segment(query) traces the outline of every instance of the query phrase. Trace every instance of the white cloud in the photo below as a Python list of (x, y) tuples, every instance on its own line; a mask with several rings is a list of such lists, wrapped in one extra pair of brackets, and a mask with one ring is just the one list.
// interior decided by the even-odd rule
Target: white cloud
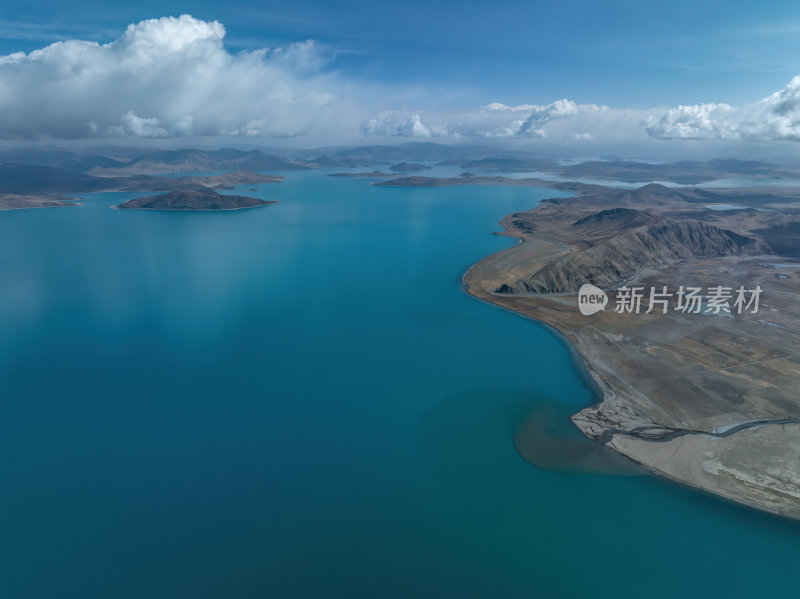
[[(691, 140), (750, 141), (800, 140), (800, 76), (793, 79), (785, 88), (761, 100), (739, 107), (716, 103), (638, 110), (578, 103), (565, 98), (546, 104), (509, 104), (494, 102), (475, 108), (435, 109), (434, 94), (411, 96), (404, 90), (353, 80), (326, 68), (333, 52), (311, 40), (279, 48), (230, 53), (224, 47), (225, 27), (217, 21), (204, 21), (185, 15), (149, 20), (130, 25), (118, 39), (107, 44), (76, 40), (57, 42), (37, 51), (0, 56), (0, 140), (53, 138), (72, 139), (112, 137), (151, 138), (226, 136), (281, 139), (304, 136), (336, 142), (383, 138), (451, 140), (506, 138), (553, 145), (586, 144), (627, 147), (638, 144), (665, 145), (657, 140), (685, 140), (684, 148)], [(399, 97), (406, 104), (420, 103), (408, 109), (398, 109)]]
[(489, 104), (481, 107), (480, 109), (484, 111), (503, 112), (528, 112), (537, 108), (539, 108), (535, 105), (527, 104), (514, 106), (510, 106), (499, 102), (493, 102)]
[(736, 108), (726, 104), (706, 104), (683, 106), (669, 110), (659, 116), (651, 116), (643, 122), (648, 132), (655, 137), (663, 139), (730, 140), (765, 141), (800, 141), (800, 75), (792, 79), (786, 87), (759, 101)]
[(40, 50), (0, 57), (0, 138), (6, 138), (163, 137), (231, 135), (290, 136), (328, 123), (346, 124), (354, 119), (347, 100), (339, 101), (336, 91), (340, 82), (320, 70), (328, 58), (312, 40), (281, 48), (231, 54), (222, 46), (226, 28), (216, 21), (206, 22), (187, 15), (144, 21), (130, 26), (120, 38), (108, 44), (75, 40), (55, 43)]
[(392, 137), (397, 136), (427, 138), (431, 137), (434, 133), (434, 129), (437, 135), (448, 135), (447, 130), (436, 127), (432, 127), (423, 123), (421, 115), (418, 113), (407, 115), (400, 111), (392, 110), (394, 111), (385, 111), (367, 122), (364, 128), (364, 132), (368, 135), (383, 136), (388, 136)]
[[(129, 111), (121, 117), (122, 124), (110, 129), (120, 137), (130, 136), (137, 137), (168, 137), (168, 132), (159, 125), (159, 120), (156, 118), (144, 118), (137, 116), (133, 111)], [(191, 130), (191, 120), (188, 120), (189, 127)]]
[(546, 105), (534, 105), (530, 104), (511, 106), (496, 102), (481, 107), (477, 110), (468, 110), (443, 114), (429, 113), (423, 118), (420, 113), (407, 113), (400, 111), (387, 111), (368, 121), (364, 130), (367, 135), (422, 137), (442, 136), (467, 137), (485, 137), (489, 138), (506, 137), (546, 138), (545, 125), (554, 121), (602, 112), (609, 111), (609, 107), (593, 105), (579, 105), (567, 99), (562, 99)]
[[(225, 27), (217, 21), (202, 21), (187, 15), (149, 20), (130, 25), (119, 39), (106, 44), (75, 40), (55, 43), (40, 50), (0, 57), (0, 138), (8, 139), (120, 137), (155, 138), (226, 136), (286, 138), (308, 134), (336, 138), (379, 137), (402, 137), (422, 139), (511, 138), (545, 139), (557, 122), (565, 122), (609, 109), (594, 105), (579, 105), (565, 98), (546, 105), (525, 104), (512, 106), (495, 102), (479, 108), (458, 111), (392, 110), (392, 90), (348, 80), (324, 70), (330, 54), (311, 40), (283, 47), (230, 54), (224, 47)], [(592, 130), (582, 123), (579, 130), (558, 133), (559, 139)], [(366, 103), (380, 107), (378, 112), (367, 108)]]
[(737, 130), (736, 114), (738, 110), (727, 104), (710, 103), (697, 105), (683, 106), (671, 109), (659, 117), (652, 115), (646, 118), (643, 124), (652, 136), (664, 139), (694, 139), (729, 138), (738, 136)]
[(576, 103), (565, 98), (544, 106), (534, 106), (529, 117), (525, 121), (518, 132), (523, 135), (530, 134), (539, 137), (545, 137), (543, 126), (554, 120), (594, 113), (608, 110), (609, 107), (593, 105), (577, 105)]
[(565, 98), (545, 105), (522, 104), (514, 106), (496, 102), (482, 106), (477, 110), (425, 115), (425, 126), (417, 130), (409, 125), (410, 114), (401, 118), (399, 113), (392, 113), (397, 125), (388, 133), (386, 127), (366, 127), (367, 134), (418, 137), (441, 136), (499, 138), (521, 138), (551, 140), (595, 141), (599, 143), (643, 143), (649, 140), (720, 141), (800, 141), (800, 75), (782, 89), (759, 101), (738, 108), (721, 102), (680, 106), (668, 109), (656, 108), (643, 110), (619, 109), (593, 104), (579, 104)]

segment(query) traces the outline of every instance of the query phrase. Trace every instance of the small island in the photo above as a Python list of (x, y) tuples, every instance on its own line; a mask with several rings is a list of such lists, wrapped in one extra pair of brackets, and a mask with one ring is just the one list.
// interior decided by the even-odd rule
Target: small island
[(391, 166), (389, 170), (393, 171), (397, 173), (414, 173), (426, 170), (430, 170), (432, 167), (423, 164), (406, 162), (402, 162)]
[(392, 178), (396, 177), (396, 173), (388, 173), (377, 170), (374, 170), (370, 172), (347, 172), (333, 173), (328, 175), (329, 177), (344, 178)]
[(439, 177), (413, 176), (403, 176), (384, 181), (374, 182), (373, 185), (391, 187), (435, 187), (473, 185), (496, 186), (531, 187), (546, 188), (570, 191), (582, 194), (597, 193), (608, 191), (610, 187), (594, 184), (588, 184), (579, 182), (546, 180), (537, 178), (512, 178), (501, 176), (480, 176), (465, 171), (458, 177), (443, 178)]
[(6, 194), (0, 193), (0, 211), (5, 210), (13, 210), (35, 208), (79, 206), (78, 198), (71, 198), (54, 194), (29, 195), (13, 194)]
[(196, 189), (186, 190), (178, 190), (165, 194), (136, 198), (115, 206), (118, 209), (172, 210), (191, 210), (195, 211), (206, 210), (210, 211), (235, 210), (258, 207), (278, 203), (245, 196), (220, 194), (214, 190), (206, 187), (201, 187)]

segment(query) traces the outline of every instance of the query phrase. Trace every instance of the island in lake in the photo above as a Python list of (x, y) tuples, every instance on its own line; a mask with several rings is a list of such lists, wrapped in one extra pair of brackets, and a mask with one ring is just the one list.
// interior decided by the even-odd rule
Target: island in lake
[(404, 161), (393, 165), (388, 169), (397, 173), (413, 173), (432, 169), (432, 167), (428, 165), (424, 165), (419, 163), (409, 162)]
[(545, 180), (538, 178), (514, 178), (502, 176), (481, 176), (466, 172), (459, 177), (444, 178), (419, 176), (405, 176), (373, 183), (377, 186), (398, 187), (431, 187), (477, 185), (492, 186), (534, 187), (556, 189), (584, 193), (599, 192), (609, 189), (605, 186), (578, 182)]
[(182, 201), (187, 205), (231, 205), (231, 208), (167, 208), (172, 209), (226, 209), (263, 205), (253, 198), (242, 200), (217, 200), (212, 191), (219, 189), (232, 189), (238, 185), (276, 183), (283, 180), (283, 176), (242, 170), (217, 175), (201, 176), (167, 177), (143, 175), (121, 176), (97, 176), (56, 167), (13, 163), (0, 165), (0, 210), (46, 207), (76, 206), (78, 198), (67, 197), (63, 193), (84, 193), (109, 191), (196, 192), (193, 200), (187, 196), (182, 200), (177, 196), (167, 201), (179, 205)]
[(212, 189), (205, 187), (191, 190), (177, 190), (166, 194), (150, 196), (129, 200), (114, 207), (121, 209), (172, 210), (236, 210), (264, 206), (276, 203), (275, 201), (267, 201), (245, 196), (220, 194)]
[(396, 173), (386, 173), (378, 170), (374, 170), (369, 172), (342, 172), (329, 174), (328, 177), (343, 178), (393, 178), (397, 176)]
[(81, 205), (74, 199), (56, 194), (50, 195), (0, 194), (0, 210), (14, 210), (34, 208), (60, 207)]

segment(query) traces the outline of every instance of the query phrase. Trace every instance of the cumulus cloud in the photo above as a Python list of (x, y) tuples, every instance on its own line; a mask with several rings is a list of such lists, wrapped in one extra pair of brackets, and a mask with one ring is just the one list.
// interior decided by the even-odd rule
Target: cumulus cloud
[(418, 112), (387, 111), (370, 120), (364, 128), (364, 132), (369, 135), (419, 137), (448, 136), (457, 138), (468, 137), (483, 137), (490, 138), (509, 137), (542, 138), (548, 137), (544, 126), (554, 121), (611, 110), (607, 107), (594, 105), (579, 105), (567, 99), (561, 99), (546, 105), (536, 105), (530, 104), (511, 106), (497, 102), (482, 106), (477, 110), (469, 110), (450, 112), (445, 114), (429, 113), (424, 115)]
[(545, 137), (543, 126), (556, 119), (560, 119), (598, 112), (608, 110), (609, 107), (593, 105), (578, 105), (574, 102), (566, 99), (562, 99), (545, 106), (535, 106), (531, 112), (530, 116), (526, 119), (520, 128), (519, 133), (523, 135), (530, 134), (540, 137)]
[(364, 131), (367, 135), (384, 136), (395, 136), (429, 138), (436, 132), (439, 135), (447, 135), (447, 130), (427, 125), (423, 122), (420, 113), (408, 115), (396, 110), (383, 112), (366, 123)]
[(654, 137), (665, 139), (692, 139), (731, 138), (740, 136), (737, 130), (739, 125), (737, 116), (738, 110), (727, 104), (710, 103), (697, 105), (681, 106), (669, 110), (659, 117), (651, 115), (644, 122), (647, 131)]
[(331, 53), (314, 41), (303, 41), (286, 47), (231, 53), (224, 47), (225, 27), (217, 21), (205, 21), (187, 15), (153, 19), (130, 25), (117, 40), (105, 44), (76, 40), (57, 42), (37, 51), (0, 56), (0, 139), (167, 138), (186, 137), (237, 136), (245, 138), (286, 138), (309, 135), (329, 141), (388, 138), (447, 140), (470, 139), (513, 139), (545, 144), (655, 144), (657, 140), (800, 141), (800, 76), (793, 79), (785, 88), (758, 101), (739, 107), (717, 103), (637, 110), (578, 103), (565, 98), (546, 104), (507, 104), (497, 101), (479, 107), (430, 109), (430, 98), (421, 98), (420, 105), (405, 110), (396, 106), (397, 95), (388, 86), (352, 80), (327, 68)]
[(24, 139), (40, 138), (131, 137), (154, 138), (186, 136), (253, 135), (285, 137), (300, 134), (325, 118), (338, 123), (346, 101), (338, 102), (336, 79), (320, 71), (328, 58), (312, 40), (285, 47), (230, 54), (223, 46), (225, 28), (218, 21), (207, 22), (185, 15), (149, 20), (129, 26), (120, 38), (108, 44), (75, 40), (55, 43), (39, 50), (0, 57), (0, 137)]
[(370, 135), (385, 135), (415, 137), (447, 136), (457, 138), (471, 137), (544, 139), (607, 143), (640, 142), (647, 139), (725, 141), (800, 141), (800, 75), (784, 88), (759, 101), (737, 107), (724, 103), (710, 103), (638, 110), (613, 108), (594, 104), (579, 104), (568, 99), (561, 99), (545, 105), (524, 104), (511, 106), (497, 101), (483, 106), (476, 110), (457, 111), (444, 114), (406, 114), (394, 111), (371, 121), (365, 132)]
[[(326, 72), (329, 55), (313, 41), (299, 42), (284, 48), (264, 49), (233, 54), (224, 49), (225, 28), (222, 24), (185, 15), (148, 20), (128, 26), (120, 38), (106, 44), (76, 40), (59, 42), (27, 54), (18, 53), (0, 57), (0, 139), (60, 138), (65, 139), (113, 137), (156, 138), (227, 136), (283, 138), (329, 132), (333, 138), (399, 137), (423, 139), (500, 138), (545, 139), (555, 122), (565, 122), (566, 130), (555, 133), (563, 139), (592, 129), (580, 121), (571, 132), (569, 123), (584, 116), (607, 111), (607, 107), (577, 104), (565, 98), (545, 105), (508, 105), (496, 102), (474, 109), (438, 111), (392, 109), (392, 93)], [(365, 106), (367, 96), (380, 109), (374, 112)]]
[(493, 102), (480, 108), (481, 110), (491, 112), (529, 112), (539, 107), (535, 105), (527, 104), (514, 106), (510, 106), (499, 102)]
[(739, 107), (734, 107), (727, 104), (706, 104), (683, 106), (668, 110), (660, 116), (649, 116), (643, 124), (652, 136), (664, 139), (780, 141), (800, 141), (800, 75), (792, 79), (786, 87), (759, 101)]

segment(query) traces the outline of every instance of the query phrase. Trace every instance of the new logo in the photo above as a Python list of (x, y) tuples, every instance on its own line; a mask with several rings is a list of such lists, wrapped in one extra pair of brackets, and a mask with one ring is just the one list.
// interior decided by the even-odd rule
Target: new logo
[(581, 313), (588, 316), (604, 310), (608, 302), (608, 296), (602, 289), (590, 284), (583, 284), (579, 290), (578, 295), (578, 305)]

